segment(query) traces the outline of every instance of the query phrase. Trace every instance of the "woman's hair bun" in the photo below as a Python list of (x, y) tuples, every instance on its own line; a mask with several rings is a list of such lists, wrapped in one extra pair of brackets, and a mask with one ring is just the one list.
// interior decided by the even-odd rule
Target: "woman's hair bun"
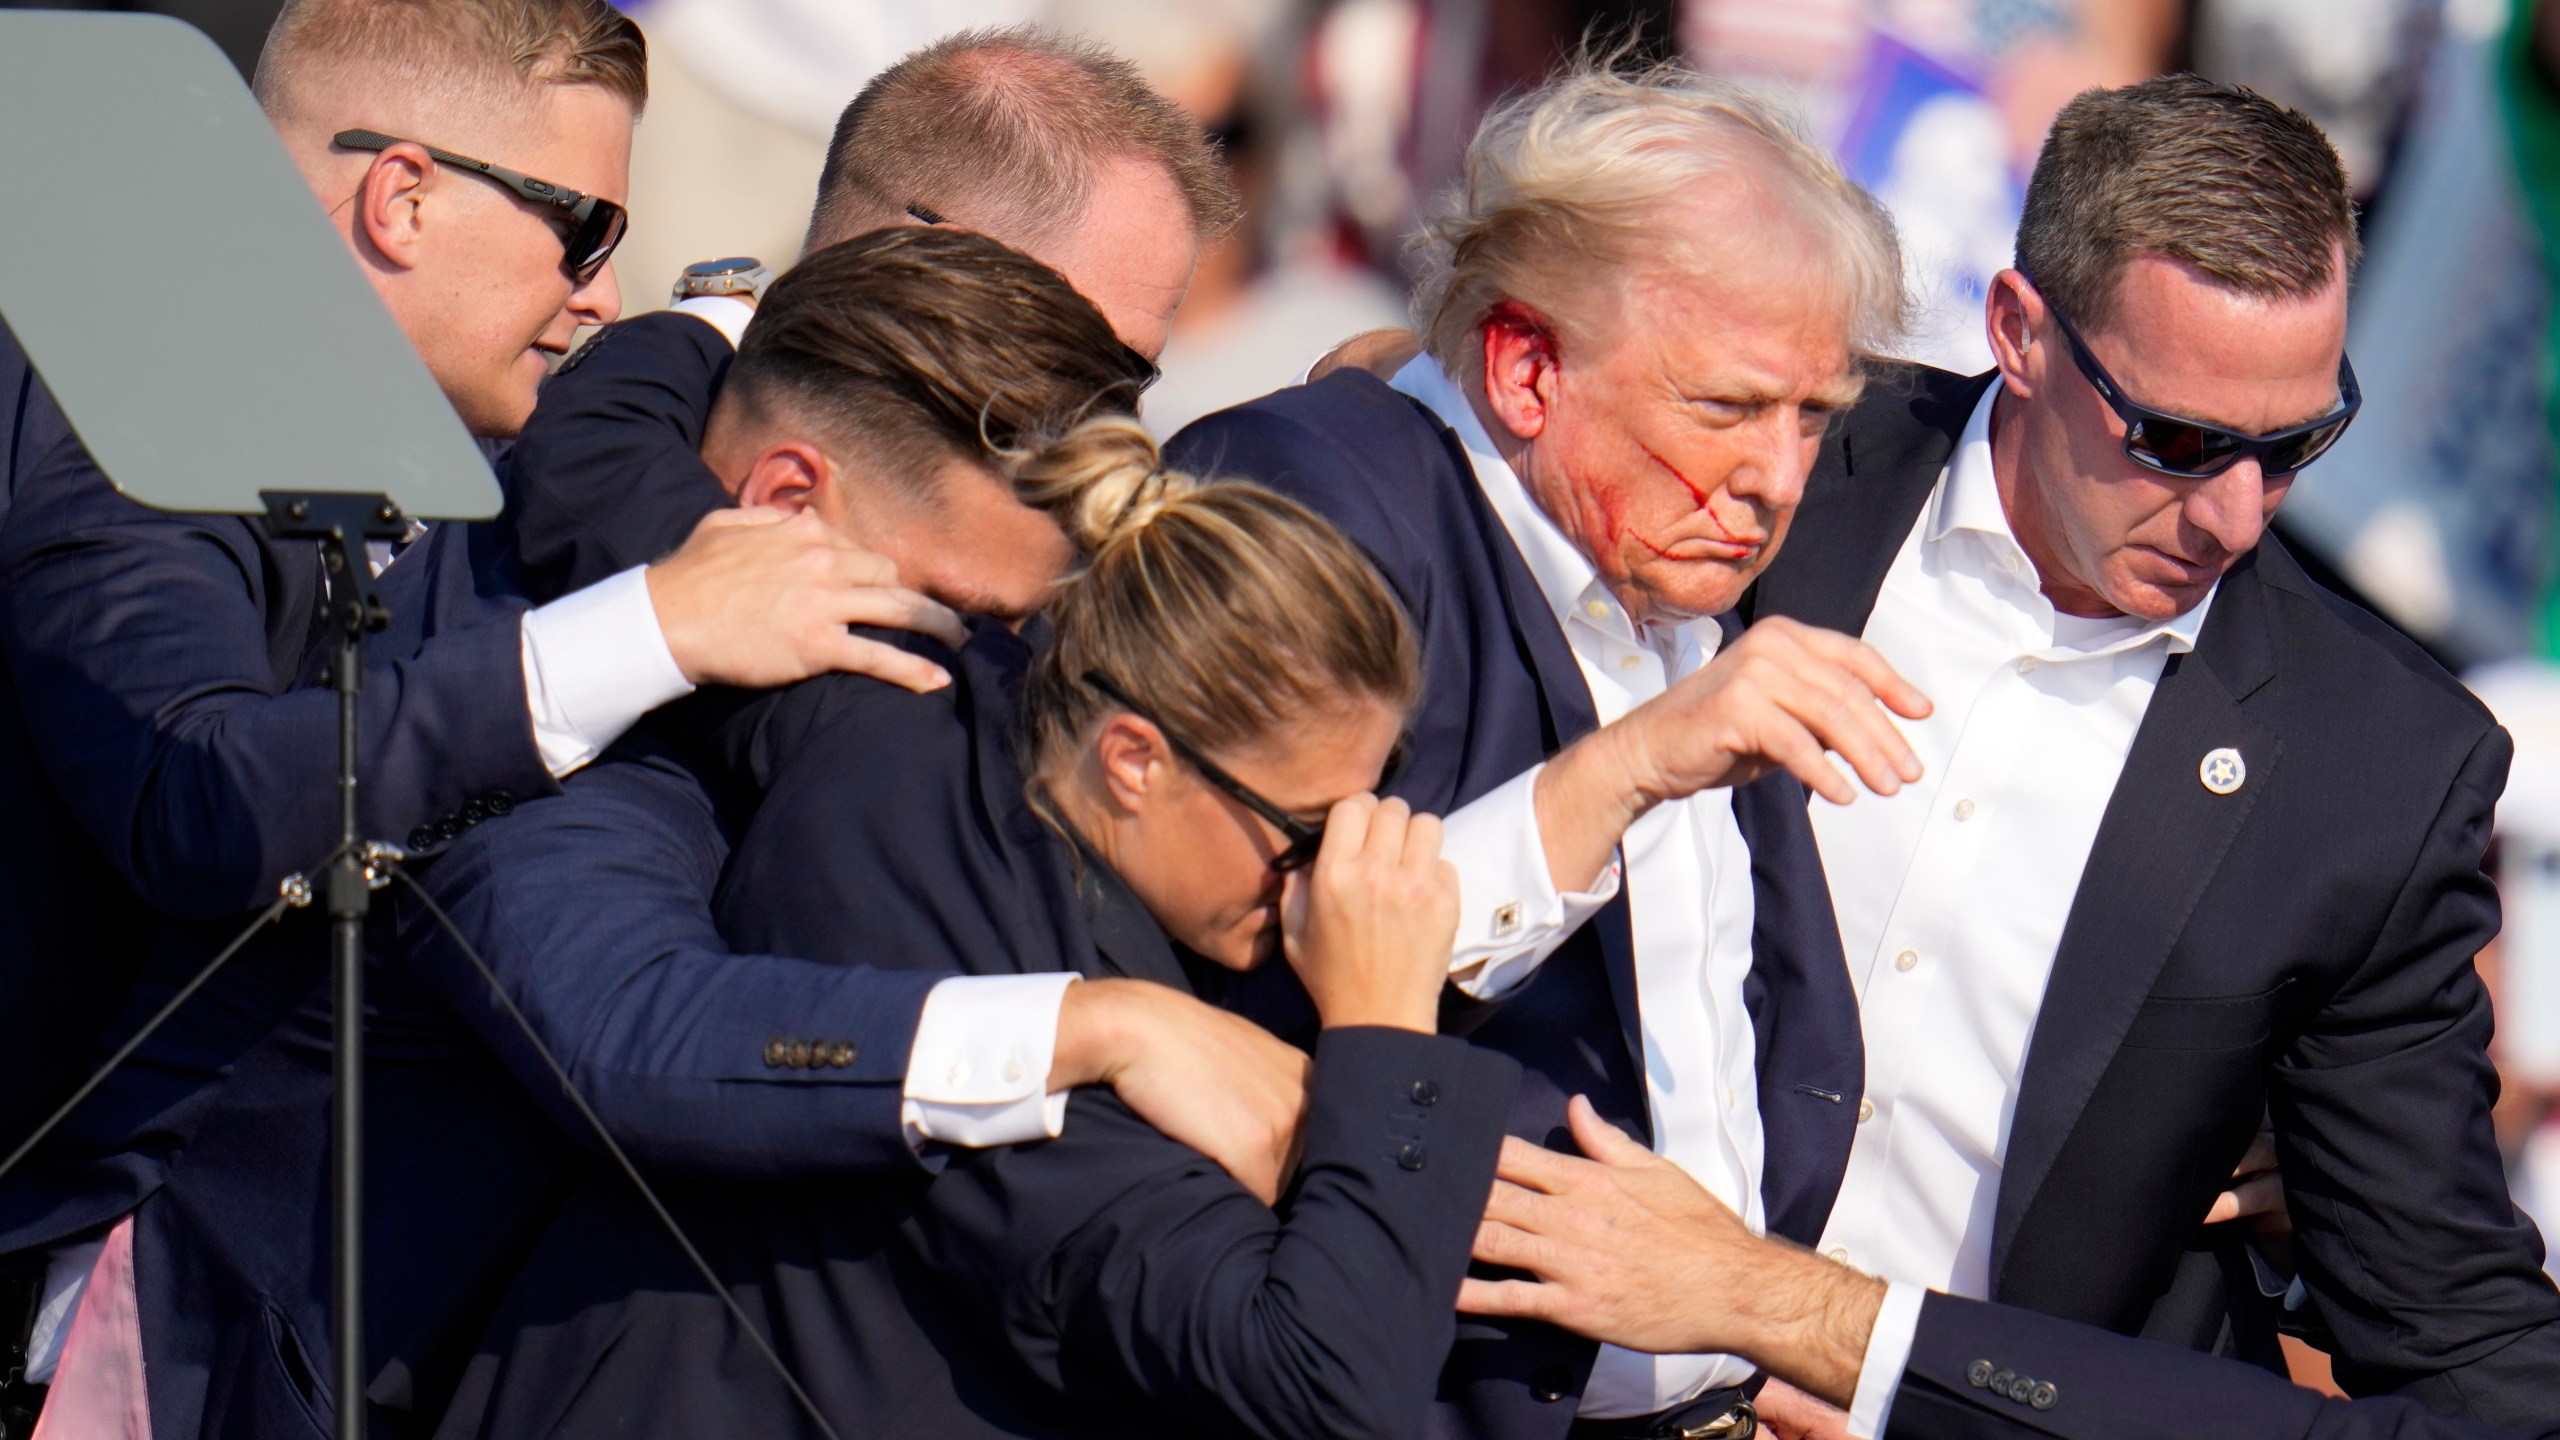
[(1021, 499), (1055, 515), (1079, 548), (1095, 553), (1140, 531), (1199, 486), (1190, 475), (1164, 469), (1161, 453), (1154, 440), (1134, 418), (1121, 414), (1089, 418), (1024, 457), (1014, 469), (1013, 482)]

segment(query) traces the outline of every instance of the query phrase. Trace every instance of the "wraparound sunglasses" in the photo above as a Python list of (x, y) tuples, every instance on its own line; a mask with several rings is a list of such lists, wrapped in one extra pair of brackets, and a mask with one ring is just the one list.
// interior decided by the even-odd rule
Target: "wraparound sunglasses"
[(2253, 435), (2154, 410), (2132, 401), (2096, 358), (2067, 316), (2047, 299), (2047, 307), (2066, 338), (2077, 365), (2099, 395), (2126, 425), (2122, 445), (2127, 457), (2156, 472), (2184, 478), (2204, 478), (2219, 474), (2245, 458), (2256, 457), (2267, 477), (2291, 476), (2320, 457), (2341, 437), (2361, 406), (2361, 394), (2351, 365), (2342, 353), (2339, 370), (2340, 407), (2320, 419), (2265, 435)]
[[(584, 285), (603, 269), (628, 228), (628, 213), (618, 204), (516, 171), (419, 142), (415, 142), (437, 162), (469, 171), (504, 187), (528, 202), (559, 212), (566, 225), (561, 234), (564, 249), (563, 268), (576, 283)], [(334, 143), (347, 149), (379, 152), (404, 141), (376, 132), (354, 128), (334, 135)]]

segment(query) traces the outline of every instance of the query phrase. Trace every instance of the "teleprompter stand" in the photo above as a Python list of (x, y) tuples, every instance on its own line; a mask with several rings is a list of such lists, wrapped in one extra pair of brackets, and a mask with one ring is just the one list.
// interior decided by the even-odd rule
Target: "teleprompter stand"
[[(367, 542), (401, 538), (411, 518), (471, 521), (496, 514), (501, 498), (493, 473), (415, 351), (392, 320), (232, 66), (199, 31), (154, 16), (0, 10), (0, 192), (26, 199), (0, 209), (0, 314), (103, 473), (131, 500), (175, 512), (263, 516), (277, 538), (317, 541), (327, 570), (339, 725), (336, 843), (307, 875), (289, 876), (250, 934), (297, 904), (325, 904), (335, 1005), (333, 1394), (340, 1440), (363, 1436), (369, 1369), (363, 1341), (363, 945), (371, 888), (397, 872), (398, 850), (364, 841), (359, 825), (359, 720), (365, 638), (387, 622), (367, 561)], [(247, 933), (208, 964), (33, 1134), (0, 1161), (4, 1176), (239, 949)], [(183, 244), (132, 217), (137, 195), (157, 214), (187, 216)]]

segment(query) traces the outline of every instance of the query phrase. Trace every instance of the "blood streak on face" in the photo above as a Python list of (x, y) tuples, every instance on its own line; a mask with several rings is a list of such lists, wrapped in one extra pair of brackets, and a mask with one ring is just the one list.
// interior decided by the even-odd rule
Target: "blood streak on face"
[[(1691, 494), (1696, 512), (1702, 513), (1726, 543), (1738, 545), (1744, 543), (1725, 526), (1711, 505), (1708, 494), (1676, 467), (1649, 447), (1637, 442), (1639, 448), (1657, 465), (1667, 472)], [(1636, 540), (1662, 558), (1671, 558), (1665, 550), (1644, 537), (1622, 528), (1620, 533)]]

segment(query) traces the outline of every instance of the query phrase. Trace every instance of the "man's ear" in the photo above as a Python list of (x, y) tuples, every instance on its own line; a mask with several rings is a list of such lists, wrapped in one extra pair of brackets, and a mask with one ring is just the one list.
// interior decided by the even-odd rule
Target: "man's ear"
[(401, 141), (377, 154), (367, 169), (354, 202), (354, 224), (363, 249), (394, 269), (411, 270), (423, 262), (425, 203), (443, 179), (441, 169), (418, 143)]
[(1150, 722), (1123, 710), (1106, 721), (1096, 737), (1094, 754), (1105, 788), (1115, 808), (1130, 815), (1143, 808), (1148, 796), (1161, 784), (1172, 754), (1160, 731)]
[(2049, 308), (2031, 282), (2019, 270), (2005, 269), (1994, 277), (1986, 295), (1986, 328), (1989, 347), (2009, 392), (2022, 401), (2033, 398), (2049, 372), (2053, 347), (2038, 344), (2037, 336), (2044, 331)]
[(797, 513), (811, 505), (819, 491), (833, 482), (832, 465), (819, 449), (804, 441), (791, 440), (770, 444), (756, 455), (737, 491), (737, 501), (743, 507), (771, 507)]
[(1552, 323), (1536, 311), (1513, 300), (1496, 305), (1481, 327), (1484, 392), (1491, 412), (1514, 437), (1524, 441), (1540, 437), (1551, 418), (1560, 376), (1561, 346)]

